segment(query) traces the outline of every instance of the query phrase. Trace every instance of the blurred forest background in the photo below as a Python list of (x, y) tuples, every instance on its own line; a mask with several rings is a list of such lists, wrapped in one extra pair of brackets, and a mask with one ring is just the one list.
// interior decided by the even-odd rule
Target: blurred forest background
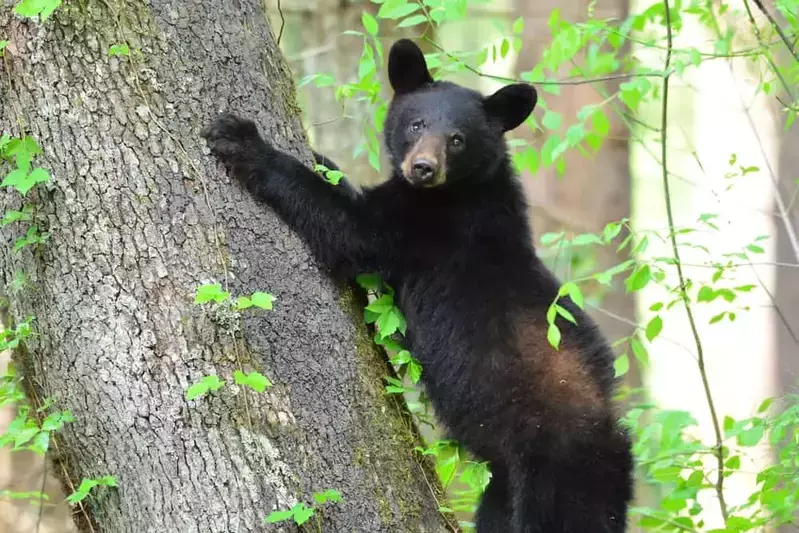
[[(701, 336), (706, 370), (720, 416), (744, 419), (753, 415), (765, 398), (796, 394), (799, 375), (799, 263), (795, 238), (799, 220), (799, 127), (785, 128), (786, 113), (773, 92), (763, 91), (764, 79), (774, 84), (765, 59), (742, 56), (703, 61), (671, 79), (667, 142), (675, 227), (693, 228), (681, 249), (685, 275), (697, 286), (709, 281), (715, 271), (709, 258), (731, 258), (745, 265), (729, 276), (734, 285), (755, 287), (737, 295), (733, 304), (722, 297), (693, 306)], [(610, 112), (609, 134), (596, 155), (570, 148), (564, 155), (565, 171), (561, 177), (554, 166), (536, 165), (537, 171), (524, 173), (536, 238), (551, 234), (538, 248), (561, 279), (573, 279), (607, 269), (628, 259), (631, 247), (618, 252), (615, 246), (568, 244), (567, 239), (588, 232), (600, 235), (608, 223), (628, 218), (636, 236), (650, 233), (646, 257), (670, 257), (671, 249), (663, 190), (660, 137), (661, 95), (656, 89), (634, 111)], [(663, 320), (663, 332), (647, 345), (648, 365), (622, 344), (617, 351), (629, 354), (619, 369), (628, 388), (643, 387), (658, 408), (688, 412), (697, 420), (696, 436), (712, 443), (714, 430), (697, 362), (696, 343), (682, 305), (652, 311), (655, 303), (671, 301), (662, 284), (649, 283), (640, 290), (628, 291), (622, 276), (608, 286), (596, 283), (583, 284), (587, 307), (611, 340), (625, 339), (643, 329), (657, 313)], [(445, 51), (478, 51), (501, 41), (523, 19), (522, 46), (480, 66), (484, 77), (464, 69), (446, 74), (447, 78), (488, 93), (503, 85), (499, 78), (517, 78), (537, 65), (554, 36), (549, 23), (553, 10), (572, 23), (593, 19), (624, 19), (651, 6), (643, 0), (552, 1), (493, 0), (470, 4), (466, 18), (442, 24), (425, 34)], [(271, 26), (297, 82), (310, 75), (325, 73), (340, 81), (355, 80), (364, 39), (344, 32), (362, 29), (363, 12), (377, 14), (381, 4), (352, 0), (282, 0), (268, 0)], [(310, 144), (321, 153), (331, 155), (351, 178), (366, 185), (382, 179), (366, 158), (364, 125), (373, 110), (369, 104), (336, 101), (333, 83), (321, 87), (312, 82), (300, 85), (297, 94)], [(558, 94), (545, 94), (547, 107), (535, 110), (537, 123), (551, 110), (564, 119), (547, 130), (565, 132), (586, 105), (601, 105), (627, 78), (608, 76), (603, 80), (560, 85)], [(73, 532), (67, 505), (47, 506), (42, 516), (31, 503), (0, 498), (0, 533)], [(43, 489), (58, 501), (58, 484), (46, 473), (40, 458), (34, 452), (0, 452), (0, 489), (31, 491)], [(735, 506), (755, 491), (758, 473), (776, 459), (774, 450), (765, 439), (748, 450), (740, 470), (726, 483), (727, 502)], [(738, 0), (728, 3), (736, 16), (719, 15), (720, 32), (730, 35), (733, 49), (758, 48), (759, 39), (775, 39), (761, 12), (754, 13), (763, 35), (756, 35)], [(675, 39), (674, 48), (712, 50), (719, 37), (698, 21), (685, 17)], [(626, 45), (639, 66), (662, 68), (663, 50), (645, 46), (663, 27), (649, 27)], [(508, 135), (516, 153), (528, 142), (539, 148), (547, 139), (540, 128), (522, 127)], [(383, 24), (380, 37), (386, 49), (395, 37), (421, 35), (421, 27), (394, 28)], [(656, 488), (641, 482), (638, 499), (651, 505), (660, 497)], [(724, 527), (719, 513), (710, 512), (701, 532)], [(14, 418), (13, 405), (0, 412), (0, 430)], [(757, 255), (729, 256), (750, 246), (758, 248)], [(709, 212), (717, 230), (699, 222)], [(661, 269), (675, 285), (673, 267)], [(776, 61), (786, 61), (784, 50), (775, 52)], [(713, 320), (724, 311), (736, 316)], [(712, 508), (712, 490), (703, 497)], [(569, 65), (563, 67), (562, 79), (568, 79)], [(429, 53), (440, 51), (425, 41)]]

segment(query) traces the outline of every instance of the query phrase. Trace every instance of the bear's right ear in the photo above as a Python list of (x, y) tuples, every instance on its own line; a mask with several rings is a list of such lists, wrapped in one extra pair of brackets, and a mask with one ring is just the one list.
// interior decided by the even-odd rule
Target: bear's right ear
[(504, 132), (510, 131), (524, 122), (533, 110), (537, 102), (537, 92), (533, 86), (525, 83), (516, 83), (504, 87), (485, 99), (483, 104), (486, 111), (501, 127)]
[(429, 72), (421, 49), (412, 41), (408, 39), (400, 39), (394, 43), (389, 53), (388, 70), (389, 81), (396, 94), (411, 92), (425, 85), (434, 82)]

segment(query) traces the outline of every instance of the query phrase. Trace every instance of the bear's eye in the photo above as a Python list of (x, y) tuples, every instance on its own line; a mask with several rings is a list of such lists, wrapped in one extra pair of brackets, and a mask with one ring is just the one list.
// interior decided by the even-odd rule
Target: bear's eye
[(412, 122), (410, 126), (410, 130), (415, 133), (417, 133), (423, 129), (424, 125), (424, 121), (422, 120), (417, 120), (413, 122)]
[(451, 146), (455, 149), (460, 149), (464, 147), (465, 141), (464, 137), (460, 134), (455, 134), (451, 136), (450, 141)]

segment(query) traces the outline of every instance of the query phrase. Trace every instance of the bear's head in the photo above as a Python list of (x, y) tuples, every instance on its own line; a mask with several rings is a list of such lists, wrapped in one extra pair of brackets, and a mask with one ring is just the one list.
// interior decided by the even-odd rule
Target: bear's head
[(532, 86), (522, 83), (509, 85), (486, 97), (475, 91), (449, 82), (434, 81), (428, 70), (423, 53), (416, 44), (407, 39), (401, 39), (392, 46), (389, 56), (388, 75), (394, 94), (386, 119), (384, 130), (386, 148), (393, 168), (393, 177), (403, 179), (417, 187), (432, 187), (478, 180), (490, 179), (508, 156), (503, 134), (517, 127), (530, 115), (537, 101), (537, 92)]

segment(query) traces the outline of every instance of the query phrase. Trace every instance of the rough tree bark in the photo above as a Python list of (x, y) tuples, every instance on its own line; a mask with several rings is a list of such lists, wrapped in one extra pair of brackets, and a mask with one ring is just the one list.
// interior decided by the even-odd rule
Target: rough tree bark
[[(319, 490), (337, 488), (346, 501), (323, 509), (323, 531), (441, 531), (446, 528), (430, 488), (428, 470), (411, 455), (416, 438), (401, 409), (381, 392), (387, 365), (358, 319), (360, 302), (347, 287), (336, 286), (320, 273), (304, 245), (268, 209), (258, 206), (213, 163), (198, 134), (213, 114), (226, 109), (254, 117), (278, 145), (310, 160), (301, 131), (291, 78), (276, 47), (260, 1), (105, 0), (97, 2), (66, 2), (43, 27), (11, 14), (12, 0), (0, 0), (0, 35), (9, 40), (5, 62), (0, 61), (0, 129), (16, 134), (28, 130), (45, 149), (40, 162), (53, 174), (53, 185), (33, 192), (37, 224), (51, 235), (47, 244), (12, 255), (10, 245), (26, 228), (2, 232), (0, 263), (14, 318), (36, 315), (36, 335), (18, 357), (35, 398), (56, 397), (58, 409), (70, 409), (78, 419), (59, 437), (58, 462), (72, 483), (106, 474), (116, 475), (120, 488), (99, 490), (88, 507), (95, 532), (202, 532), (275, 530), (261, 521), (271, 510), (287, 507)], [(264, 289), (278, 297), (273, 311), (245, 315), (239, 324), (193, 304), (195, 287), (210, 280), (221, 282), (236, 296)], [(238, 368), (267, 375), (275, 385), (263, 395), (232, 385), (231, 373)], [(188, 402), (183, 397), (188, 386), (208, 374), (217, 374), (229, 383), (216, 393)], [(110, 45), (128, 43), (131, 56), (109, 57)], [(12, 289), (9, 282), (20, 268), (28, 277), (23, 289)], [(18, 208), (17, 196), (3, 192), (0, 203)]]

